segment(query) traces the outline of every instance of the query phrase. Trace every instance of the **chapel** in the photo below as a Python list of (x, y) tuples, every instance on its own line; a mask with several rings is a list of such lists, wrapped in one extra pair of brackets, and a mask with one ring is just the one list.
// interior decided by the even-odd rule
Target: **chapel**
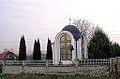
[(85, 32), (81, 32), (78, 27), (77, 27), (73, 25), (68, 25), (64, 27), (56, 36), (52, 47), (53, 51), (53, 59), (52, 57), (53, 61), (53, 64), (57, 64), (55, 65), (62, 64), (71, 64), (75, 62), (77, 60), (81, 60), (83, 58), (88, 58), (87, 47), (87, 37)]

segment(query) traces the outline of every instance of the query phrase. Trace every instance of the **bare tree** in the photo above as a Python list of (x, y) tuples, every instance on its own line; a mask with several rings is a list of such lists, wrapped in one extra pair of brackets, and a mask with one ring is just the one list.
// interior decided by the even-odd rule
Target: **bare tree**
[(93, 33), (95, 29), (94, 25), (95, 27), (95, 25), (87, 20), (83, 19), (79, 19), (75, 20), (74, 18), (73, 23), (81, 32), (83, 37), (83, 35), (86, 35), (87, 39), (87, 41), (88, 43), (90, 39), (91, 38)]
[(87, 56), (85, 53), (89, 54), (88, 53), (88, 52), (86, 48), (87, 48), (88, 43), (92, 37), (93, 33), (95, 28), (94, 27), (95, 25), (87, 20), (83, 19), (76, 19), (78, 20), (73, 20), (73, 24), (80, 30), (81, 34), (81, 43), (82, 49), (81, 47), (82, 51), (81, 49), (82, 54), (82, 58), (86, 57), (84, 56), (86, 55)]

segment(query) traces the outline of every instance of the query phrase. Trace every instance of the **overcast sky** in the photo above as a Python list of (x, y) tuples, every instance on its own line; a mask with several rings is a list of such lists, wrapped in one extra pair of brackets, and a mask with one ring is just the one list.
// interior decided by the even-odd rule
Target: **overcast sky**
[(1, 52), (6, 48), (10, 49), (13, 48), (17, 53), (19, 46), (20, 37), (23, 35), (25, 36), (27, 46), (27, 50), (32, 50), (34, 42), (34, 40), (38, 38), (40, 39), (41, 47), (42, 50), (46, 50), (46, 46), (48, 37), (53, 41), (57, 33), (60, 32), (63, 27), (69, 24), (69, 18), (74, 19), (86, 19), (95, 24), (99, 24), (99, 25), (109, 36), (111, 41), (118, 42), (120, 45), (120, 1), (118, 0), (0, 0), (0, 52)]

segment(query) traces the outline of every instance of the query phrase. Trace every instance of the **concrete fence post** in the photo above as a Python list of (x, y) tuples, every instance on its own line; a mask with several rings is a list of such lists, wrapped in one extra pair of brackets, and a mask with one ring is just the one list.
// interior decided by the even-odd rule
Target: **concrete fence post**
[(119, 62), (118, 64), (119, 60), (118, 62), (119, 58), (115, 57), (117, 58), (111, 58), (110, 61), (110, 74), (114, 75), (113, 76), (117, 77), (119, 72)]
[(110, 73), (113, 74), (114, 70), (114, 58), (110, 58)]
[(79, 63), (79, 61), (77, 60), (75, 60), (75, 66), (78, 67)]
[(116, 56), (114, 64), (114, 76), (117, 77), (118, 75), (118, 69), (117, 64), (118, 66), (118, 58)]
[(50, 61), (46, 60), (46, 67), (48, 67), (49, 62)]
[(22, 61), (22, 65), (24, 66), (25, 65), (25, 61)]
[(5, 60), (2, 60), (2, 64), (4, 67), (5, 64)]
[(22, 75), (25, 71), (24, 72), (25, 61), (22, 61), (22, 73), (21, 71)]

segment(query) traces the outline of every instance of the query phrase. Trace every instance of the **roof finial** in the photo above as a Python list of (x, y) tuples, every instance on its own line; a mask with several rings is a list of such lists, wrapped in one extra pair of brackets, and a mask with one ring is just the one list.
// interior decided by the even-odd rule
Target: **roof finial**
[(71, 18), (69, 18), (69, 25), (71, 25)]

